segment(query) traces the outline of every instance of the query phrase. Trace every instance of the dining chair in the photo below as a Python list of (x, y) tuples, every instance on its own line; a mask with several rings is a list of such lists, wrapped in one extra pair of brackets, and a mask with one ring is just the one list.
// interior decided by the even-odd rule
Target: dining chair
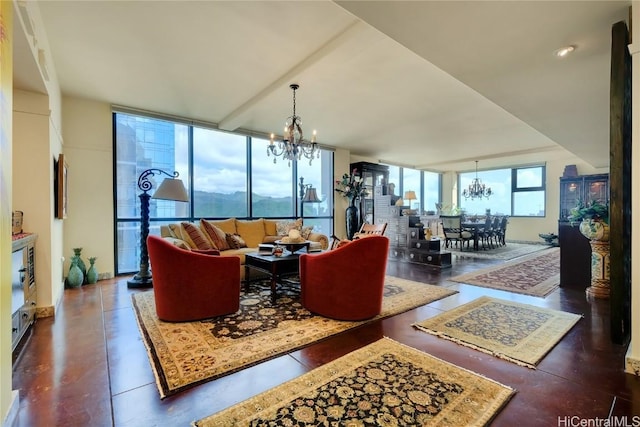
[(482, 245), (483, 249), (493, 249), (493, 240), (495, 233), (493, 226), (493, 220), (491, 216), (487, 214), (485, 221), (484, 227), (480, 231), (480, 237), (482, 241)]
[(443, 231), (445, 238), (445, 249), (450, 246), (451, 242), (455, 242), (457, 247), (458, 242), (460, 242), (460, 249), (462, 249), (465, 242), (467, 243), (467, 248), (469, 248), (469, 242), (473, 237), (472, 233), (462, 228), (462, 220), (460, 215), (455, 215), (451, 216), (447, 215), (440, 215)]
[(496, 246), (501, 246), (500, 235), (501, 220), (502, 218), (498, 216), (494, 216), (492, 225), (493, 231), (493, 240)]
[(364, 223), (361, 227), (359, 231), (355, 233), (353, 238), (354, 240), (363, 237), (374, 235), (378, 235), (383, 236), (387, 226), (386, 222), (379, 224), (374, 224)]

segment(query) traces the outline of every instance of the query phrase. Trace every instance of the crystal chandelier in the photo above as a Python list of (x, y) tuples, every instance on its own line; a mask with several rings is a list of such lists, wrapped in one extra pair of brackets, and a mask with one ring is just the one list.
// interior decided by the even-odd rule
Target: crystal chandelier
[(293, 114), (286, 120), (283, 135), (283, 140), (275, 142), (275, 134), (271, 134), (270, 142), (267, 148), (267, 156), (274, 155), (274, 165), (276, 162), (277, 157), (281, 156), (288, 161), (289, 167), (292, 160), (300, 160), (303, 156), (308, 159), (310, 166), (314, 156), (319, 159), (319, 150), (316, 141), (316, 131), (314, 130), (310, 141), (305, 141), (303, 137), (303, 132), (301, 126), (301, 117), (296, 115), (296, 91), (300, 86), (297, 84), (291, 84), (290, 87), (293, 91)]
[(485, 186), (485, 184), (482, 184), (478, 177), (478, 161), (475, 161), (476, 165), (476, 176), (471, 183), (468, 188), (464, 190), (462, 194), (466, 199), (471, 198), (471, 199), (478, 198), (486, 197), (488, 199), (492, 193), (491, 188)]

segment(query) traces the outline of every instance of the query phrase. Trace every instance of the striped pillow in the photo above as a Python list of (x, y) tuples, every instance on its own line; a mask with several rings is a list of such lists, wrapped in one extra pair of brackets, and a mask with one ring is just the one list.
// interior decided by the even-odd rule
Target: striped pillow
[(226, 233), (219, 228), (208, 221), (204, 219), (200, 219), (200, 225), (202, 229), (207, 235), (211, 243), (214, 247), (214, 249), (223, 250), (231, 249), (226, 239)]
[(205, 235), (200, 229), (199, 227), (191, 223), (185, 222), (181, 223), (183, 229), (188, 235), (190, 239), (193, 243), (196, 249), (204, 250), (213, 249), (218, 249), (213, 247)]

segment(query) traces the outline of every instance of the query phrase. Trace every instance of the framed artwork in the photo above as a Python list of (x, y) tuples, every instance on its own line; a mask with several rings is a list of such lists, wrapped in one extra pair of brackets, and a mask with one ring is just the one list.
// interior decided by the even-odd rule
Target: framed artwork
[(56, 218), (60, 219), (64, 219), (67, 217), (68, 207), (68, 166), (64, 154), (59, 154), (56, 171), (56, 213)]

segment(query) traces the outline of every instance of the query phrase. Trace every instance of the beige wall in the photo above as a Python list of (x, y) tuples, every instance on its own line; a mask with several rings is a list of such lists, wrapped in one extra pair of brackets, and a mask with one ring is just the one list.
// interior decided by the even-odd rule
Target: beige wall
[[(2, 116), (13, 124), (2, 124), (3, 129), (13, 129), (9, 144), (11, 149), (8, 156), (2, 155), (3, 162), (9, 159), (11, 167), (2, 167), (2, 173), (11, 173), (11, 190), (2, 193), (10, 198), (7, 204), (3, 199), (2, 224), (6, 221), (5, 209), (24, 211), (23, 230), (37, 234), (36, 253), (37, 316), (52, 315), (63, 293), (61, 258), (63, 221), (54, 218), (54, 161), (62, 151), (61, 112), (60, 91), (54, 67), (48, 67), (46, 80), (36, 54), (41, 48), (45, 55), (45, 63), (53, 64), (38, 9), (36, 3), (29, 3), (28, 7), (36, 37), (26, 36), (21, 19), (15, 20), (14, 33), (11, 26), (11, 2), (2, 1), (0, 5), (5, 33), (11, 41), (17, 36), (26, 38), (28, 45), (24, 51), (14, 53), (21, 56), (23, 64), (30, 64), (35, 73), (30, 74), (40, 81), (32, 82), (34, 87), (43, 87), (43, 94), (14, 89), (11, 94), (4, 93), (4, 99), (15, 101), (2, 106), (11, 109)], [(0, 412), (3, 424), (9, 424), (16, 408), (16, 393), (11, 391), (11, 329), (2, 323), (1, 340)], [(2, 305), (2, 316), (10, 316), (11, 309), (5, 309), (5, 304), (11, 304), (10, 281), (6, 282), (3, 274), (1, 299)], [(2, 47), (2, 89), (6, 92), (4, 66), (11, 66), (11, 55)], [(5, 249), (5, 236), (10, 236), (10, 228), (2, 228), (3, 245), (2, 254), (9, 253)], [(7, 285), (9, 290), (8, 299), (4, 292)], [(9, 374), (5, 375), (7, 365)], [(8, 87), (12, 86), (12, 79)]]
[(68, 271), (70, 259), (73, 254), (73, 248), (82, 247), (82, 259), (88, 264), (88, 257), (97, 257), (96, 266), (99, 273), (113, 275), (114, 269), (113, 206), (113, 181), (112, 177), (113, 163), (112, 113), (110, 104), (69, 97), (64, 97), (62, 102), (64, 137), (64, 152), (69, 164), (69, 210), (64, 229), (64, 238), (65, 272)]
[[(12, 57), (13, 42), (12, 36), (0, 38), (0, 172), (0, 421), (3, 425), (7, 425), (15, 419), (18, 406), (17, 393), (12, 393), (12, 373), (11, 336), (12, 322), (11, 318), (12, 290), (12, 260), (11, 253), (12, 243), (11, 236), (12, 186), (12, 92), (13, 77), (12, 72)], [(13, 3), (2, 1), (0, 5), (0, 13), (2, 29), (5, 35), (11, 35), (13, 27)]]

